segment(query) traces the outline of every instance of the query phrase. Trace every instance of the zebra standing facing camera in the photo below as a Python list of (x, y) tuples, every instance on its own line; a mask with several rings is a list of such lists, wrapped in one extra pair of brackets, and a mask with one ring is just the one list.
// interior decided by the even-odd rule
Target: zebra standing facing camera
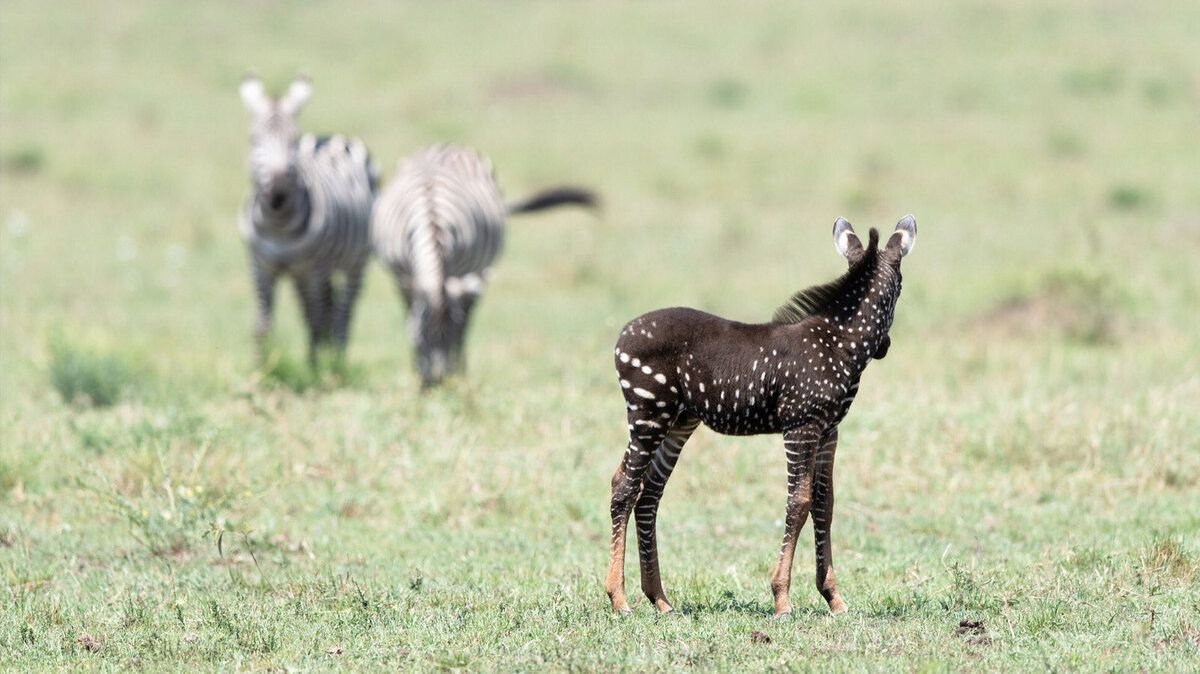
[(341, 136), (321, 137), (300, 133), (295, 118), (312, 93), (309, 80), (298, 77), (278, 100), (268, 97), (260, 80), (249, 76), (240, 85), (240, 97), (251, 115), (249, 169), (253, 190), (242, 211), (240, 229), (250, 253), (257, 303), (257, 318), (254, 331), (260, 362), (265, 358), (265, 342), (271, 330), (276, 279), (290, 275), (296, 287), (309, 334), (309, 362), (315, 366), (318, 345), (332, 341), (341, 356), (345, 350), (353, 307), (361, 286), (363, 271), (370, 255), (369, 219), (377, 185), (377, 173), (365, 146), (360, 140)]
[(605, 584), (614, 612), (630, 611), (624, 590), (625, 531), (631, 511), (635, 515), (643, 592), (661, 613), (673, 610), (662, 587), (656, 547), (656, 514), (663, 491), (685, 443), (701, 422), (727, 436), (782, 433), (787, 463), (788, 489), (784, 538), (771, 580), (776, 616), (791, 612), (790, 585), (796, 540), (811, 510), (814, 522), (817, 587), (834, 614), (845, 610), (833, 572), (830, 533), (834, 503), (832, 474), (839, 426), (854, 399), (863, 372), (871, 360), (884, 358), (890, 345), (889, 333), (901, 287), (901, 259), (914, 247), (917, 229), (914, 217), (902, 218), (882, 249), (875, 228), (865, 248), (848, 221), (838, 218), (833, 233), (836, 249), (849, 261), (849, 271), (836, 281), (797, 292), (766, 324), (739, 323), (688, 308), (665, 309), (645, 314), (626, 325), (617, 340), (614, 359), (627, 410), (629, 441), (623, 459), (612, 478), (610, 564)]
[(373, 246), (378, 258), (392, 270), (408, 314), (409, 333), (423, 389), (439, 383), (446, 375), (460, 371), (464, 367), (463, 345), (470, 315), (488, 280), (489, 272), (502, 247), (506, 216), (568, 204), (595, 207), (597, 198), (590, 191), (572, 187), (549, 188), (519, 202), (505, 203), (489, 161), (473, 150), (449, 143), (426, 148), (401, 161), (396, 174), (381, 192), (373, 211), (371, 229)]

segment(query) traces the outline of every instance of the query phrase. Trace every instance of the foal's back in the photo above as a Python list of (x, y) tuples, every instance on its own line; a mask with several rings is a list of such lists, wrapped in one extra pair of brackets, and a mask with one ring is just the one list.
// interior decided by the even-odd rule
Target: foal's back
[(652, 311), (628, 323), (619, 337), (615, 352), (616, 367), (629, 405), (675, 414), (691, 413), (712, 429), (722, 434), (743, 435), (780, 432), (793, 416), (779, 409), (796, 390), (795, 378), (804, 369), (783, 326), (771, 323), (751, 324), (730, 320), (690, 308), (674, 308)]

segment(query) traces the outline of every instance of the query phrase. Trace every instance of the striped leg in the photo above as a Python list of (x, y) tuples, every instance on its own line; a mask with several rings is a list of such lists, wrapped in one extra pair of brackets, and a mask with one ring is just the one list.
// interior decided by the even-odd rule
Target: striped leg
[(355, 303), (362, 286), (363, 272), (362, 266), (347, 271), (345, 275), (345, 285), (338, 297), (334, 308), (332, 330), (332, 337), (340, 355), (344, 354), (348, 340), (349, 330)]
[(447, 373), (447, 312), (445, 306), (432, 307), (425, 297), (414, 300), (410, 321), (412, 322), (418, 369), (422, 380), (421, 390), (427, 390), (441, 381)]
[(317, 364), (317, 349), (327, 333), (329, 301), (332, 295), (332, 287), (328, 276), (321, 273), (312, 273), (294, 279), (309, 334), (309, 345), (308, 358), (311, 366), (315, 368)]
[(816, 584), (819, 591), (826, 600), (832, 613), (840, 613), (846, 611), (846, 606), (839, 594), (832, 562), (831, 541), (831, 528), (834, 506), (833, 469), (839, 433), (835, 427), (825, 437), (816, 455), (812, 510), (815, 542)]
[(451, 312), (450, 331), (448, 338), (449, 351), (448, 356), (448, 368), (450, 372), (455, 373), (464, 371), (466, 366), (465, 357), (465, 340), (473, 310), (479, 297), (478, 293), (468, 292), (459, 297), (455, 302)]
[(317, 303), (316, 328), (319, 344), (326, 344), (331, 342), (335, 318), (336, 296), (330, 272), (324, 272), (317, 283), (316, 292)]
[(266, 344), (270, 334), (272, 325), (274, 298), (274, 290), (277, 276), (272, 272), (262, 268), (256, 264), (253, 269), (253, 274), (255, 283), (257, 311), (254, 327), (254, 335), (258, 361), (261, 366), (266, 360)]
[(814, 457), (822, 436), (820, 427), (814, 423), (784, 432), (784, 441), (787, 460), (788, 482), (788, 496), (785, 520), (785, 531), (778, 560), (772, 576), (771, 587), (774, 595), (775, 613), (777, 617), (791, 613), (790, 590), (792, 567), (797, 538), (807, 519), (812, 500), (813, 467)]
[(664, 489), (677, 461), (682, 448), (700, 423), (698, 417), (683, 412), (673, 423), (670, 430), (654, 454), (642, 482), (642, 492), (635, 507), (641, 575), (641, 585), (644, 593), (660, 612), (670, 612), (672, 608), (665, 595), (661, 580), (656, 543), (656, 521), (657, 511)]
[(623, 460), (613, 475), (610, 508), (612, 524), (610, 565), (604, 585), (611, 600), (613, 611), (628, 614), (631, 610), (626, 599), (624, 587), (624, 565), (627, 527), (629, 516), (642, 490), (643, 478), (655, 452), (667, 435), (668, 425), (653, 411), (637, 409), (628, 412), (630, 439)]

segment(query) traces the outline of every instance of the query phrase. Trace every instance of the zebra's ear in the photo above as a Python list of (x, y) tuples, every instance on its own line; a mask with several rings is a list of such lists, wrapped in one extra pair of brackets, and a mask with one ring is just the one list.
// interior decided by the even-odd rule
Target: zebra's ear
[(249, 112), (256, 116), (264, 116), (269, 112), (271, 104), (270, 98), (266, 94), (264, 87), (260, 79), (252, 74), (248, 74), (243, 79), (239, 87), (239, 93), (244, 105)]
[(290, 116), (296, 115), (308, 100), (312, 93), (312, 87), (311, 82), (306, 76), (302, 75), (293, 81), (284, 95), (279, 102), (280, 111)]
[(897, 224), (895, 230), (889, 239), (885, 249), (898, 250), (902, 256), (907, 255), (915, 245), (917, 229), (914, 215), (909, 214), (903, 217)]
[(835, 222), (833, 230), (833, 236), (836, 250), (839, 254), (849, 259), (859, 254), (863, 251), (862, 243), (853, 229), (851, 224), (843, 218), (839, 217)]

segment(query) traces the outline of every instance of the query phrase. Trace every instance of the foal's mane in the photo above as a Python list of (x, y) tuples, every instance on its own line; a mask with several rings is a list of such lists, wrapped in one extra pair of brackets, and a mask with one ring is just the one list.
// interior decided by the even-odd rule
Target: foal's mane
[(876, 265), (879, 236), (877, 229), (871, 228), (869, 235), (869, 243), (861, 258), (844, 275), (829, 283), (810, 287), (795, 293), (788, 302), (778, 308), (773, 317), (773, 322), (779, 324), (795, 324), (801, 322), (807, 318), (821, 313), (843, 297), (848, 290), (871, 273)]

